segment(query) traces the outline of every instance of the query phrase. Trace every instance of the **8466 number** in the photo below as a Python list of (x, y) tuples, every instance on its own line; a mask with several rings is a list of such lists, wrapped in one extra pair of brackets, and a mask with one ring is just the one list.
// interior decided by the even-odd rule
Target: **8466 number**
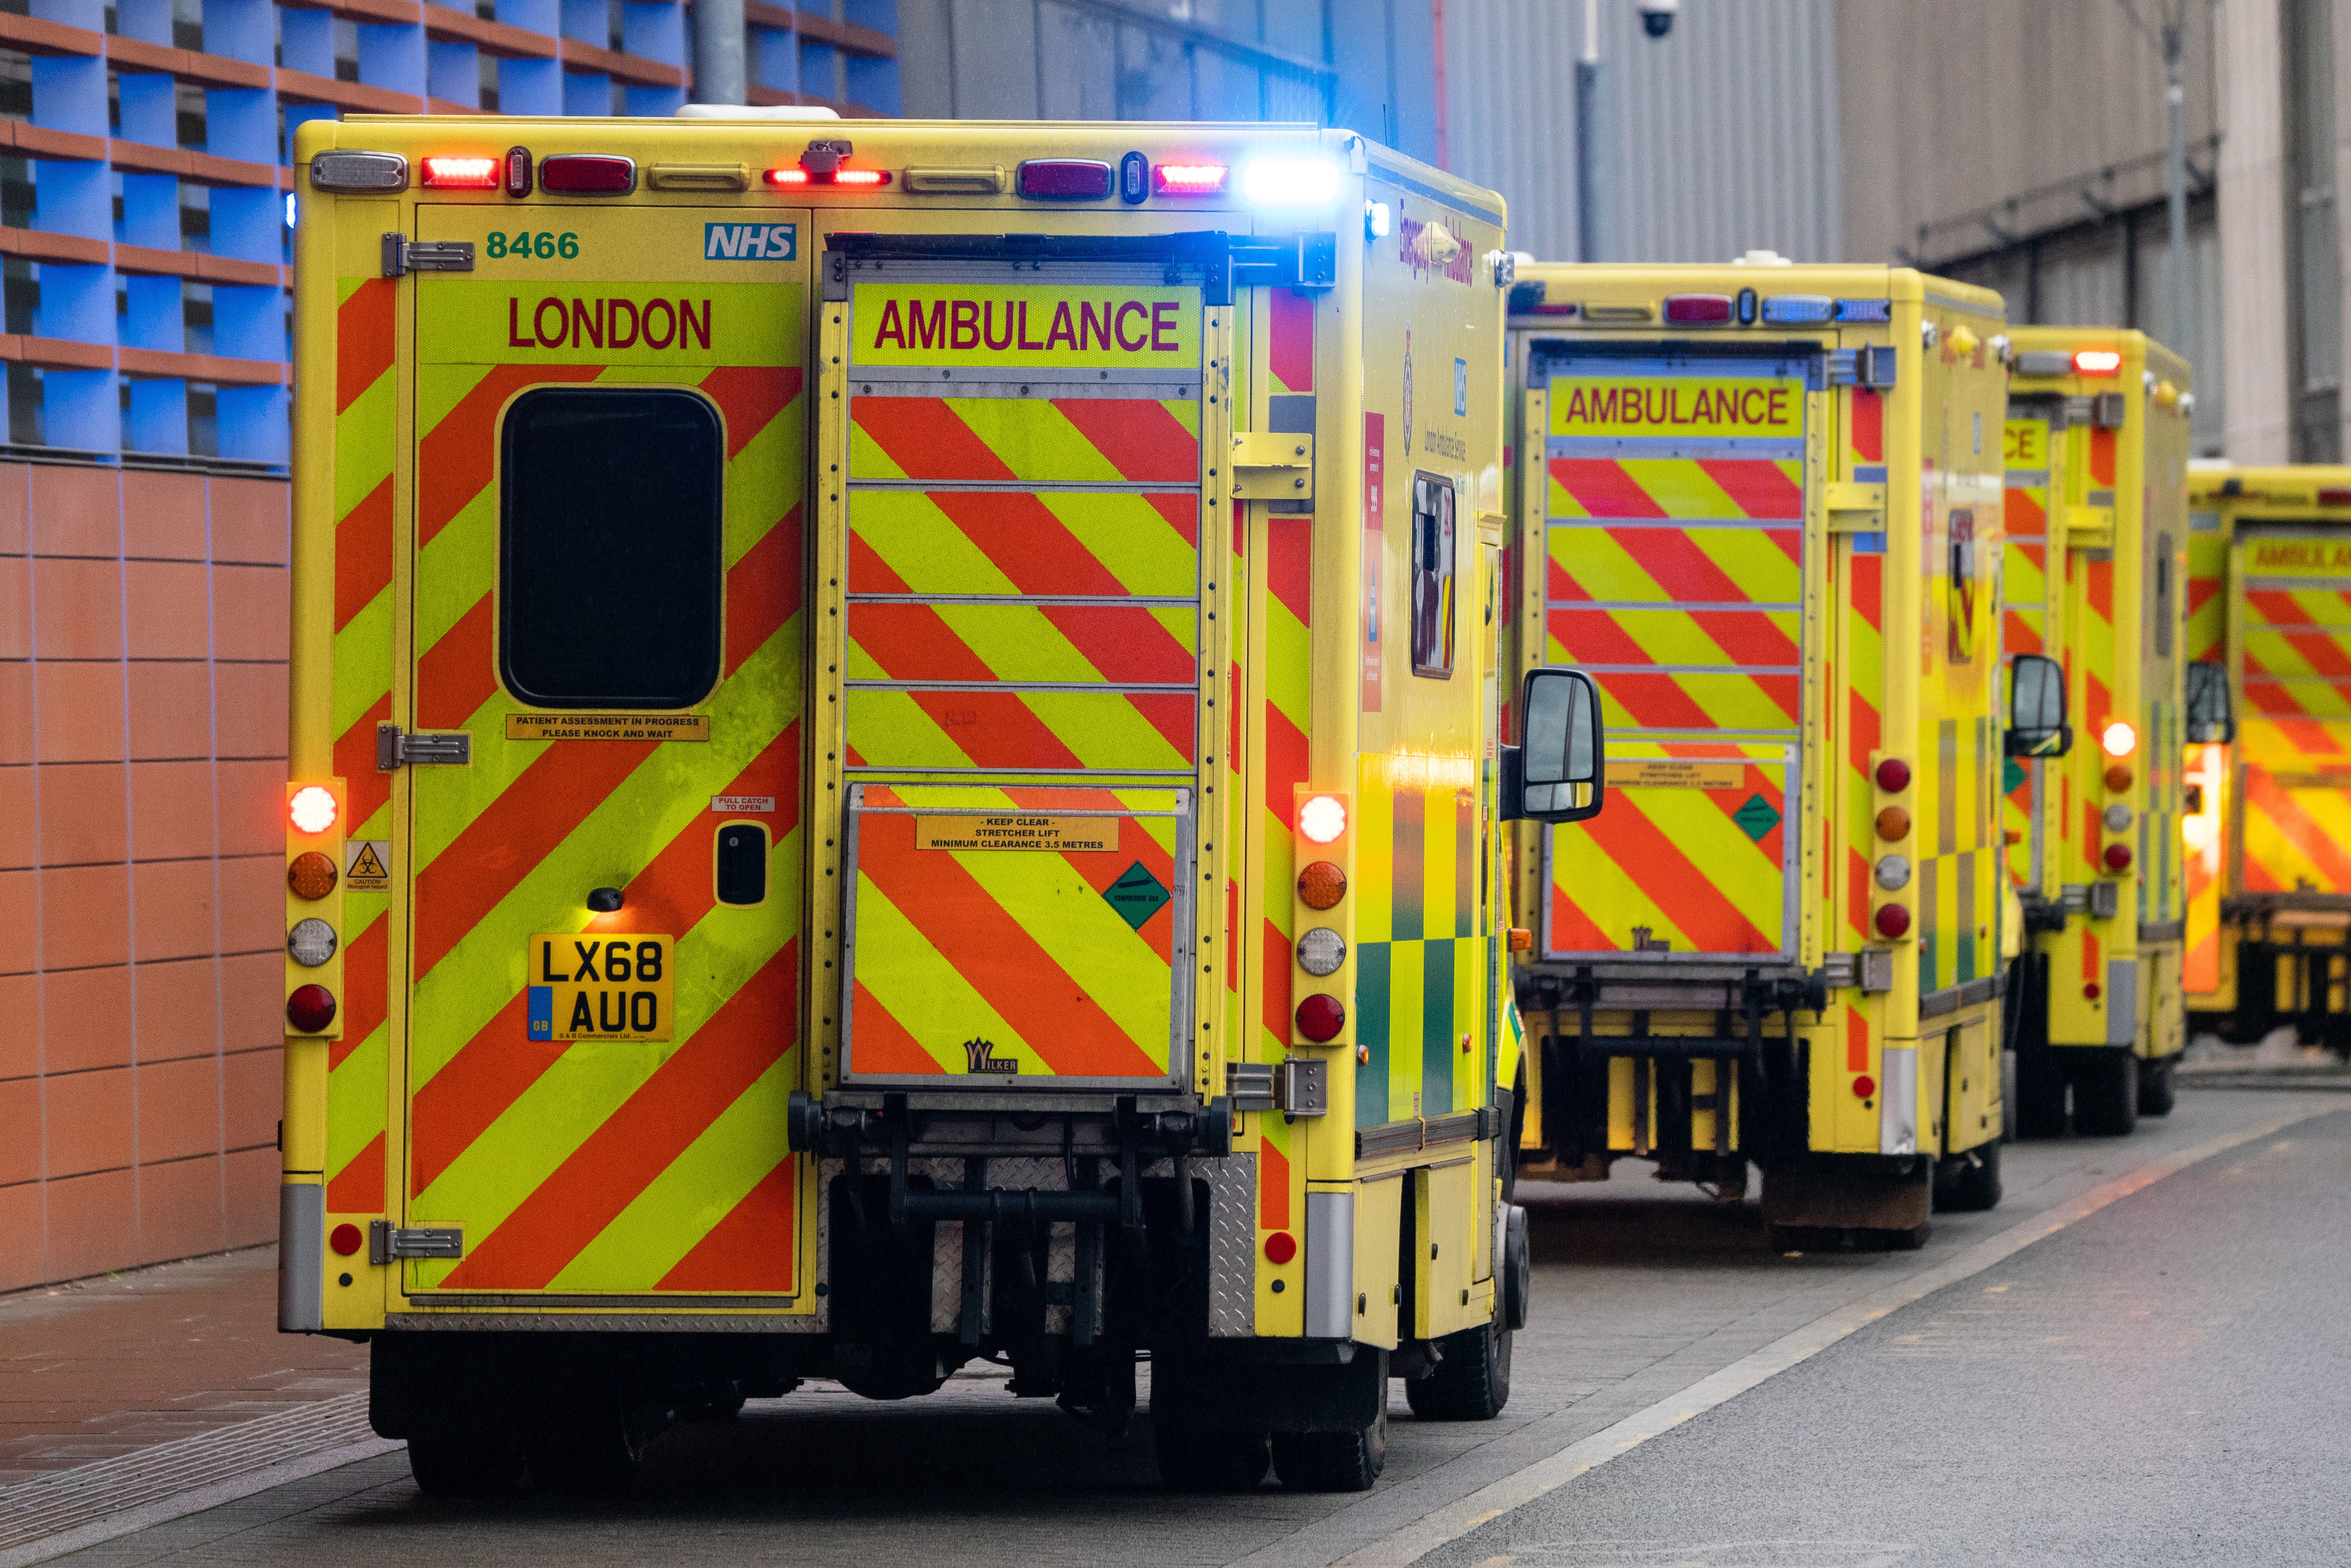
[(549, 259), (559, 258), (569, 259), (576, 258), (580, 249), (577, 233), (562, 233), (517, 231), (511, 235), (494, 230), (489, 234), (485, 249), (487, 257), (493, 259), (507, 257)]

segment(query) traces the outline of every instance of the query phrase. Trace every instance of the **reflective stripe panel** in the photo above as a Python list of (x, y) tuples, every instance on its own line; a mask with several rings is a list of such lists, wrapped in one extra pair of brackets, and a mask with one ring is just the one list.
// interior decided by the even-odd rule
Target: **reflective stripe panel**
[(1792, 750), (1775, 746), (1618, 743), (1611, 746), (1611, 764), (1629, 779), (1642, 779), (1644, 762), (1689, 764), (1695, 783), (1611, 783), (1609, 810), (1577, 829), (1553, 833), (1546, 959), (1633, 954), (1779, 956), (1789, 952), (1794, 927), (1789, 865), (1794, 850), (1785, 781), (1794, 768)]
[[(388, 841), (392, 836), (389, 778), (374, 769), (375, 725), (390, 716), (393, 671), (394, 483), (397, 378), (394, 282), (380, 278), (341, 278), (336, 324), (336, 493), (333, 705), (335, 772), (346, 779), (349, 839)], [(376, 1215), (385, 1212), (387, 1186), (387, 1074), (392, 1056), (387, 1004), (392, 957), (389, 946), (389, 892), (350, 888), (344, 885), (344, 990), (340, 1037), (329, 1045), (326, 1203), (331, 1213)]]
[[(842, 1064), (843, 1082), (863, 1083), (951, 1079), (1006, 1087), (1029, 1082), (1162, 1084), (1185, 1063), (1171, 1060), (1171, 1039), (1187, 1033), (1183, 996), (1189, 899), (1190, 791), (853, 786), (848, 861), (854, 883)], [(1016, 830), (1067, 836), (1083, 848), (1024, 843)]]

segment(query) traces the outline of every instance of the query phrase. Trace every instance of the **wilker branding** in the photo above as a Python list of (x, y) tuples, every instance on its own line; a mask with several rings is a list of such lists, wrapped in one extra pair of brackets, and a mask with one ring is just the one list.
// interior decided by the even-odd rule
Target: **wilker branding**
[(993, 1042), (983, 1039), (973, 1039), (963, 1043), (967, 1054), (968, 1071), (977, 1074), (1017, 1075), (1019, 1069), (1016, 1060), (995, 1057)]

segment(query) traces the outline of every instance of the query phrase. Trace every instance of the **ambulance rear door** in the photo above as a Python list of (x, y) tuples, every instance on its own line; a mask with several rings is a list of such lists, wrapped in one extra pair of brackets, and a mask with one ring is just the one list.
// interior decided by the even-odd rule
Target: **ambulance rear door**
[(768, 209), (451, 203), (419, 209), (418, 239), (473, 244), (473, 269), (416, 276), (412, 724), (381, 743), (399, 770), (413, 911), (407, 975), (406, 1291), (424, 1301), (480, 1306), (567, 1301), (789, 1305), (809, 1266), (803, 1180), (784, 1138), (786, 1095), (799, 1083), (803, 457), (807, 214)]
[(1608, 737), (1609, 809), (1590, 821), (1551, 830), (1546, 840), (1541, 957), (1557, 961), (1797, 961), (1800, 946), (1800, 747), (1808, 349), (1772, 344), (1750, 351), (1535, 341), (1529, 384), (1546, 392), (1545, 664), (1574, 664), (1600, 684)]

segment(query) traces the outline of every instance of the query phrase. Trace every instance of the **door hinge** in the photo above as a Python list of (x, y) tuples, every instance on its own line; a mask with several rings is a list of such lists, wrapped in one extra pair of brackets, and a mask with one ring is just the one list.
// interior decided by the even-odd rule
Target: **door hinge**
[(472, 241), (425, 242), (410, 240), (399, 233), (384, 233), (381, 239), (381, 275), (387, 278), (396, 278), (409, 272), (472, 272), (475, 267), (475, 246)]
[(464, 1234), (462, 1227), (396, 1228), (388, 1221), (380, 1219), (370, 1222), (369, 1256), (371, 1264), (382, 1265), (400, 1259), (458, 1260), (464, 1256)]
[(389, 772), (409, 764), (469, 766), (472, 737), (468, 731), (404, 734), (396, 723), (380, 722), (377, 733), (377, 765), (380, 772)]

